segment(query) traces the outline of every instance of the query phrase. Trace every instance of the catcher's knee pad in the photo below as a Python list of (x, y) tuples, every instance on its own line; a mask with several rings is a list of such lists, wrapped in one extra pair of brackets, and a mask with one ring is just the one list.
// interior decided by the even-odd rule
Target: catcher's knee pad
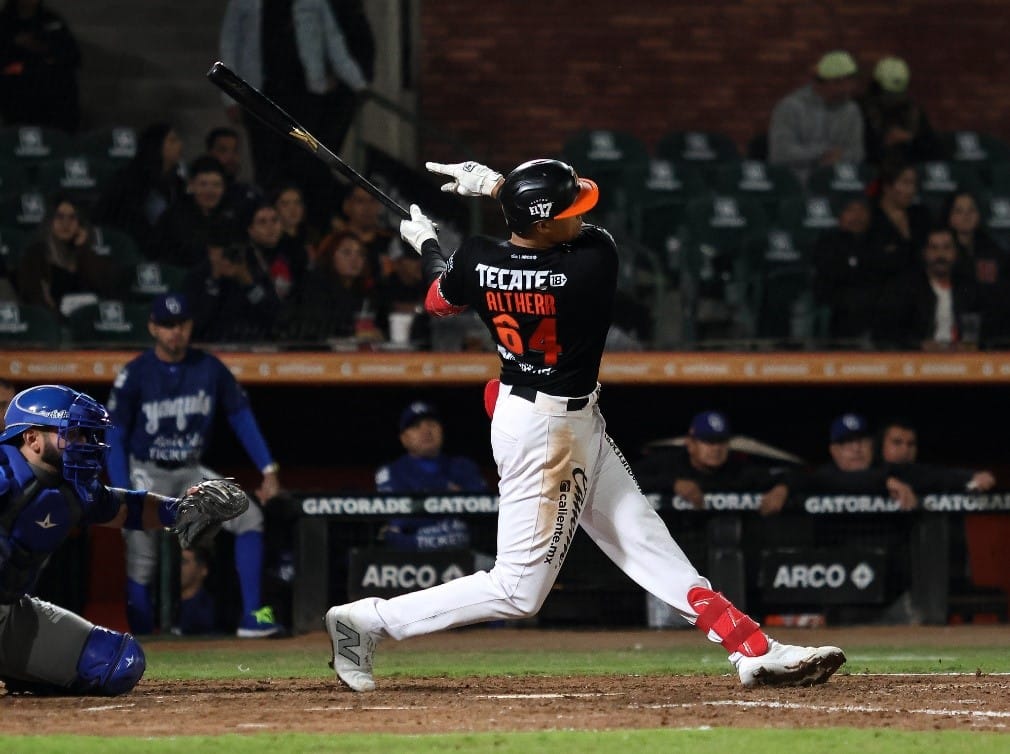
[(144, 651), (131, 634), (125, 634), (96, 626), (88, 636), (77, 665), (78, 678), (74, 686), (79, 693), (112, 696), (128, 692), (140, 681), (146, 667)]
[(755, 621), (737, 608), (720, 593), (701, 587), (694, 587), (687, 595), (689, 603), (698, 615), (696, 627), (707, 634), (712, 631), (724, 648), (731, 653), (738, 652), (747, 656), (760, 656), (768, 651), (768, 640)]

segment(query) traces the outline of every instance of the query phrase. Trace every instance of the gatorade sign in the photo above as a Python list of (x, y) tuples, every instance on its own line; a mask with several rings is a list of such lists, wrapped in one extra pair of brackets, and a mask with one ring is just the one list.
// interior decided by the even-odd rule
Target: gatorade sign
[(782, 548), (762, 551), (759, 575), (759, 584), (763, 598), (770, 603), (783, 604), (817, 603), (822, 604), (877, 604), (883, 602), (886, 567), (886, 553), (880, 548), (852, 548), (833, 550), (806, 548)]

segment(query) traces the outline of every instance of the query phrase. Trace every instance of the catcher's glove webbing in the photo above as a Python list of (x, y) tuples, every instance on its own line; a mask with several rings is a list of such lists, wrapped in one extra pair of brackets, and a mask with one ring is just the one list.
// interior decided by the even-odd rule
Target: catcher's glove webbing
[(184, 549), (209, 541), (219, 530), (222, 522), (239, 516), (248, 509), (249, 499), (246, 493), (230, 479), (214, 479), (202, 482), (189, 494), (180, 499), (177, 510), (176, 521), (170, 530), (178, 535), (180, 546)]

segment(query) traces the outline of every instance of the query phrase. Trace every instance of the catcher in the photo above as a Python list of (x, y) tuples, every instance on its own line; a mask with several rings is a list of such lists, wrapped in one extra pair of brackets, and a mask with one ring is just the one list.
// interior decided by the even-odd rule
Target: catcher
[(245, 512), (250, 502), (245, 492), (229, 480), (211, 480), (189, 488), (183, 498), (166, 497), (144, 491), (109, 488), (99, 481), (108, 447), (104, 438), (111, 425), (106, 408), (89, 396), (62, 385), (42, 385), (16, 394), (5, 413), (6, 428), (0, 435), (0, 678), (9, 693), (85, 695), (118, 695), (130, 691), (145, 673), (145, 653), (132, 635), (97, 626), (71, 612), (30, 595), (43, 565), (77, 525), (97, 524), (130, 529), (170, 527), (184, 549), (212, 537), (223, 522)]

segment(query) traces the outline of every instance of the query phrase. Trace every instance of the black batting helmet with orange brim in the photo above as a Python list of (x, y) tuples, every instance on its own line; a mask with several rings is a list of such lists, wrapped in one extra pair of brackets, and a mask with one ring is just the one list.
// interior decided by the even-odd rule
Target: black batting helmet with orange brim
[(551, 159), (537, 159), (519, 165), (506, 177), (498, 195), (509, 230), (523, 235), (536, 221), (567, 218), (585, 214), (597, 204), (599, 197), (599, 188), (593, 180), (579, 177), (572, 166), (560, 161)]

